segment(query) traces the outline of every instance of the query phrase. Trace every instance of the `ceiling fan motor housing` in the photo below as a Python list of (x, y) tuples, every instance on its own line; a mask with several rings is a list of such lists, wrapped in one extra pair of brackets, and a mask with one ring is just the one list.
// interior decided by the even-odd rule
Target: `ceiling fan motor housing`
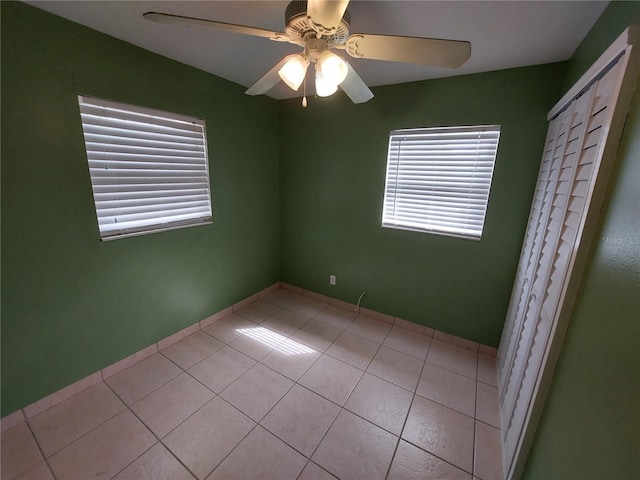
[[(292, 1), (287, 6), (285, 10), (285, 31), (294, 42), (303, 45), (306, 39), (311, 35), (315, 36), (316, 33), (309, 23), (307, 17), (307, 1)], [(340, 23), (335, 34), (322, 37), (330, 44), (344, 44), (349, 36), (350, 22), (350, 14), (347, 8)]]

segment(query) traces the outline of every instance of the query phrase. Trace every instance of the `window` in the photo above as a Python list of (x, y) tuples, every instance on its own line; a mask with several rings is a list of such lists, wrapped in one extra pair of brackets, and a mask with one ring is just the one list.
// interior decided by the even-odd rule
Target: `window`
[(383, 227), (443, 234), (480, 240), (482, 233), (499, 137), (500, 126), (487, 126), (408, 129), (391, 131), (389, 143), (382, 223)]
[(101, 239), (105, 240), (190, 226), (211, 223), (212, 217), (209, 183), (205, 125), (204, 120), (79, 95), (79, 104), (95, 205)]

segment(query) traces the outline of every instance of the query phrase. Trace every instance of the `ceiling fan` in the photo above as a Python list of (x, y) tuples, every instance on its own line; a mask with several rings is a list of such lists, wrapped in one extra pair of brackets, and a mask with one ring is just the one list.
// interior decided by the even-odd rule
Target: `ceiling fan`
[[(351, 17), (348, 8), (349, 0), (310, 0), (290, 2), (285, 11), (285, 32), (278, 32), (247, 26), (157, 12), (148, 12), (143, 15), (146, 19), (156, 22), (189, 26), (203, 26), (231, 32), (267, 38), (274, 41), (292, 43), (304, 48), (301, 53), (286, 56), (250, 87), (245, 93), (251, 95), (265, 94), (281, 80), (296, 92), (304, 80), (310, 64), (314, 64), (316, 96), (325, 97), (337, 92), (338, 85), (354, 103), (363, 103), (373, 98), (373, 93), (346, 60), (330, 50), (343, 50), (352, 57), (452, 68), (458, 68), (470, 58), (471, 44), (465, 41), (370, 34), (350, 34)], [(303, 99), (303, 106), (306, 106), (306, 95)]]

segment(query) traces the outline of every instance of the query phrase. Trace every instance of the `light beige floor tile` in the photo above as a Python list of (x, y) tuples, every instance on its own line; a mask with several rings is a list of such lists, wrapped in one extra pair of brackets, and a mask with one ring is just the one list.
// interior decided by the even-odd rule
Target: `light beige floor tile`
[(288, 339), (276, 349), (275, 349), (264, 358), (261, 363), (289, 378), (296, 381), (303, 375), (320, 356), (321, 354), (313, 349), (292, 339)]
[(320, 322), (313, 320), (307, 323), (303, 326), (291, 336), (292, 339), (305, 344), (321, 352), (325, 351), (342, 332), (342, 330)]
[(337, 480), (335, 477), (314, 463), (310, 461), (306, 466), (298, 478), (298, 480)]
[(241, 335), (240, 330), (242, 329), (253, 328), (257, 326), (256, 323), (238, 315), (231, 314), (203, 329), (204, 332), (227, 344), (230, 343)]
[(477, 393), (476, 418), (481, 421), (500, 429), (500, 418), (499, 405), (498, 388), (478, 382), (477, 387)]
[(331, 305), (329, 305), (313, 317), (313, 319), (325, 324), (342, 330), (346, 329), (349, 325), (357, 316), (355, 312)]
[(157, 353), (107, 379), (106, 382), (127, 405), (131, 405), (181, 373), (183, 371), (170, 361), (160, 354)]
[(345, 332), (338, 337), (330, 347), (326, 350), (326, 354), (343, 361), (363, 370), (365, 370), (380, 347), (379, 344), (349, 333)]
[(169, 434), (163, 441), (166, 447), (170, 450), (200, 479), (204, 479), (251, 430), (256, 424), (221, 398), (217, 396)]
[(413, 396), (411, 392), (372, 375), (365, 373), (345, 404), (345, 408), (394, 434), (399, 436), (410, 407)]
[(287, 307), (290, 310), (303, 315), (307, 317), (312, 317), (316, 315), (326, 307), (327, 307), (327, 303), (321, 302), (308, 297), (302, 297), (293, 300)]
[(230, 343), (229, 346), (258, 361), (262, 359), (286, 340), (286, 337), (272, 330), (260, 325), (253, 327), (240, 329), (241, 335)]
[(188, 373), (201, 382), (213, 391), (219, 393), (250, 368), (256, 363), (253, 359), (228, 346), (225, 346), (190, 369)]
[(474, 379), (476, 379), (477, 369), (477, 353), (459, 346), (454, 345), (435, 339), (434, 339), (431, 344), (427, 358), (427, 362), (453, 371)]
[(286, 393), (293, 385), (292, 381), (272, 370), (260, 364), (256, 364), (222, 392), (220, 396), (251, 418), (256, 421), (260, 421), (266, 414)]
[(424, 367), (416, 393), (467, 415), (473, 417), (475, 413), (476, 382), (473, 379), (428, 363), (426, 363)]
[(1, 446), (0, 450), (2, 478), (12, 479), (15, 477), (28, 471), (43, 460), (42, 456), (27, 424), (24, 422), (3, 432), (1, 436)]
[(379, 344), (383, 342), (388, 333), (391, 328), (390, 324), (378, 321), (369, 317), (360, 314), (347, 328), (346, 331), (364, 338)]
[(415, 396), (413, 403), (402, 434), (402, 438), (470, 473), (472, 469), (474, 436), (474, 419), (420, 396)]
[(175, 458), (161, 443), (155, 445), (116, 476), (113, 480), (157, 480), (161, 479), (180, 480), (193, 480), (193, 476)]
[(105, 383), (102, 382), (31, 418), (29, 422), (45, 456), (49, 456), (61, 449), (126, 408), (124, 404), (109, 388)]
[(161, 353), (183, 369), (187, 370), (197, 363), (224, 346), (224, 344), (215, 338), (201, 331), (199, 331), (161, 350)]
[(239, 479), (250, 479), (254, 480), (265, 479), (281, 480), (290, 479), (296, 479), (306, 464), (306, 458), (259, 426), (253, 430), (206, 480)]
[[(47, 464), (43, 461), (21, 475), (15, 478), (15, 480), (55, 480)], [(4, 475), (2, 478), (5, 479)]]
[(340, 410), (339, 406), (296, 384), (284, 397), (266, 416), (261, 422), (262, 426), (306, 456), (310, 456), (322, 439)]
[(49, 458), (49, 464), (58, 480), (69, 479), (88, 479), (110, 478), (151, 447), (157, 441), (151, 433), (129, 410), (125, 410)]
[(302, 295), (283, 289), (278, 289), (262, 298), (264, 300), (282, 308), (285, 308), (295, 300), (297, 300), (304, 297)]
[(424, 362), (418, 359), (389, 348), (382, 346), (377, 353), (367, 370), (371, 373), (408, 390), (415, 391), (422, 369)]
[(282, 310), (263, 322), (263, 326), (278, 333), (287, 337), (291, 335), (310, 320), (310, 318), (301, 314), (287, 310)]
[(313, 461), (339, 478), (344, 479), (366, 479), (371, 480), (384, 479), (391, 461), (398, 439), (397, 437), (365, 420), (364, 420), (345, 410), (342, 410), (312, 457)]
[(216, 395), (185, 372), (133, 405), (131, 409), (159, 438), (163, 437)]
[(431, 337), (394, 326), (390, 331), (383, 343), (383, 345), (406, 354), (420, 359), (425, 361), (433, 337)]
[(349, 395), (354, 388), (364, 371), (326, 355), (322, 355), (316, 362), (301, 378), (298, 383), (308, 388), (318, 394), (342, 406)]
[(501, 480), (504, 478), (502, 472), (502, 462), (501, 451), (500, 430), (476, 420), (475, 455), (474, 475), (483, 480)]
[(387, 480), (425, 480), (429, 479), (446, 480), (471, 480), (471, 475), (436, 457), (413, 445), (401, 440), (392, 463)]
[(492, 386), (497, 387), (498, 385), (497, 372), (497, 363), (496, 358), (489, 357), (485, 355), (479, 354), (478, 357), (478, 381), (488, 384)]
[(261, 323), (282, 309), (272, 303), (267, 302), (263, 300), (258, 300), (254, 302), (234, 313), (257, 323)]

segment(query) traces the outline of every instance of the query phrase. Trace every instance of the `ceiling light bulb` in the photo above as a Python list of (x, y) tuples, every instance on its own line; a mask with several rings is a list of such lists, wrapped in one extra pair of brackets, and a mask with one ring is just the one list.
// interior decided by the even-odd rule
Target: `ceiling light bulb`
[(281, 78), (288, 86), (294, 90), (298, 90), (304, 79), (309, 62), (304, 56), (297, 54), (299, 55), (292, 55), (284, 64), (278, 73)]
[(320, 56), (319, 61), (323, 76), (336, 85), (340, 85), (345, 79), (348, 73), (348, 65), (343, 59), (329, 50), (325, 50)]
[(316, 76), (315, 80), (316, 94), (320, 97), (327, 97), (333, 94), (337, 91), (337, 84), (334, 83), (326, 79), (323, 75), (322, 70), (316, 67)]

